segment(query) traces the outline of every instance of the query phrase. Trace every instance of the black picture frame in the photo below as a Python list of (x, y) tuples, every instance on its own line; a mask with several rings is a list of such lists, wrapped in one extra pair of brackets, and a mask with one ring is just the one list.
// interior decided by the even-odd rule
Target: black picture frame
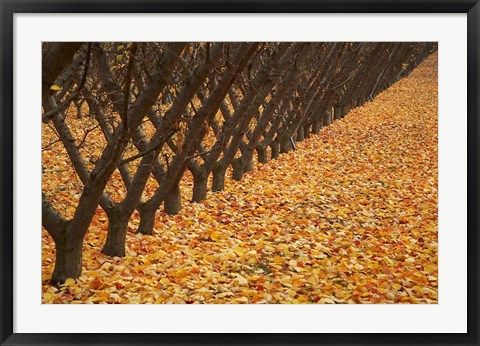
[[(229, 1), (225, 0), (143, 0), (139, 1), (131, 0), (116, 1), (104, 0), (77, 0), (73, 1), (55, 0), (26, 1), (0, 0), (1, 18), (1, 113), (0, 118), (1, 140), (0, 172), (1, 196), (0, 218), (2, 227), (0, 232), (1, 246), (1, 311), (0, 336), (2, 345), (28, 345), (89, 344), (102, 345), (113, 344), (120, 345), (219, 344), (375, 344), (408, 344), (479, 345), (479, 312), (479, 239), (478, 235), (479, 157), (479, 82), (480, 78), (479, 35), (479, 25), (480, 7), (479, 0), (392, 0), (242, 0)], [(468, 332), (463, 334), (446, 333), (394, 334), (314, 334), (156, 334), (65, 334), (61, 333), (39, 334), (13, 333), (14, 312), (13, 307), (13, 234), (14, 230), (13, 215), (14, 148), (13, 143), (13, 17), (15, 13), (164, 13), (380, 13), (467, 13), (468, 71), (467, 85), (468, 89), (468, 131), (468, 211)]]

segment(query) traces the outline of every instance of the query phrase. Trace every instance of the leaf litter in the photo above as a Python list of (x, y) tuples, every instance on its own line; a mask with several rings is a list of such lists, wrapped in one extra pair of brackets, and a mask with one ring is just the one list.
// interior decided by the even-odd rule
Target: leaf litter
[[(207, 200), (201, 203), (187, 202), (192, 179), (187, 173), (183, 180), (183, 206), (179, 215), (171, 216), (158, 211), (153, 237), (133, 233), (138, 223), (138, 213), (134, 214), (127, 237), (127, 252), (125, 258), (109, 257), (100, 252), (106, 238), (107, 218), (99, 208), (84, 240), (83, 273), (77, 281), (69, 279), (59, 288), (49, 285), (54, 263), (55, 244), (46, 231), (42, 230), (42, 303), (90, 303), (325, 303), (438, 303), (438, 214), (437, 201), (438, 163), (437, 54), (428, 58), (410, 74), (377, 96), (374, 100), (354, 109), (346, 116), (297, 145), (297, 149), (265, 164), (258, 164), (239, 182), (227, 179), (224, 192), (208, 193)], [(78, 182), (59, 143), (43, 154), (44, 165), (48, 164), (43, 180), (44, 188), (54, 192), (55, 207), (67, 215), (74, 212), (79, 197)], [(53, 138), (48, 128), (44, 127), (44, 142)], [(111, 185), (122, 185), (117, 174)]]

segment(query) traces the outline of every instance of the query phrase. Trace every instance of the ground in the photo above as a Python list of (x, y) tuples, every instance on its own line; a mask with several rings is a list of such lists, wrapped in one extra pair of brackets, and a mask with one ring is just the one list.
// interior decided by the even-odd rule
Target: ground
[[(239, 183), (228, 178), (224, 192), (210, 193), (204, 203), (190, 203), (191, 177), (187, 175), (182, 184), (184, 194), (182, 211), (176, 217), (158, 213), (154, 236), (146, 236), (133, 233), (139, 220), (132, 220), (127, 238), (127, 254), (125, 258), (109, 258), (100, 252), (106, 237), (107, 218), (99, 208), (84, 241), (83, 274), (77, 281), (69, 280), (59, 289), (49, 285), (54, 263), (54, 243), (46, 232), (42, 230), (42, 285), (43, 303), (437, 303), (438, 214), (437, 205), (438, 161), (437, 57), (435, 53), (410, 74), (366, 104), (353, 110), (344, 118), (321, 130), (318, 134), (297, 145), (297, 149), (263, 165), (258, 163)], [(74, 201), (78, 199), (78, 185), (72, 177), (67, 157), (58, 142), (42, 155), (45, 168), (44, 186), (55, 186), (55, 206), (64, 213), (74, 212)]]

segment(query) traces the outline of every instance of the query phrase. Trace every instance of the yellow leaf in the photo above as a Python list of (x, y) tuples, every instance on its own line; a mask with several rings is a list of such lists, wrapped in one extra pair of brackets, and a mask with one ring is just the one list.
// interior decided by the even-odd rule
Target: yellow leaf
[(236, 301), (236, 302), (241, 303), (248, 303), (248, 298), (246, 297), (240, 297), (242, 298), (238, 298)]
[(248, 280), (243, 277), (244, 276), (238, 275), (237, 274), (236, 280), (240, 285), (244, 286), (248, 285)]
[(168, 278), (162, 278), (160, 281), (160, 283), (164, 284), (162, 285), (166, 285), (171, 282), (170, 281)]
[(401, 290), (402, 286), (400, 284), (394, 283), (392, 284), (392, 288), (393, 288), (398, 291)]
[(256, 213), (259, 214), (265, 214), (267, 211), (268, 210), (263, 207), (260, 207), (256, 209)]
[(52, 293), (47, 291), (47, 292), (44, 293), (43, 297), (44, 301), (48, 303), (51, 300), (56, 296)]
[(278, 245), (278, 249), (282, 251), (283, 252), (288, 252), (288, 245), (287, 245), (283, 243)]
[(52, 85), (50, 88), (50, 90), (57, 91), (61, 90), (63, 88), (57, 85)]
[(358, 264), (355, 264), (354, 268), (357, 270), (363, 270), (364, 268), (364, 266), (360, 264), (356, 263)]
[(222, 238), (222, 234), (220, 232), (217, 231), (213, 232), (210, 236), (211, 240), (217, 241), (221, 239)]
[(435, 273), (437, 268), (436, 266), (431, 264), (428, 264), (424, 266), (424, 269), (430, 273)]
[(64, 285), (67, 286), (74, 286), (75, 284), (75, 280), (72, 278), (67, 278), (65, 281)]
[(317, 284), (317, 279), (313, 276), (312, 276), (306, 281), (309, 283), (313, 285)]
[(238, 246), (234, 248), (234, 252), (240, 257), (243, 257), (245, 255), (245, 251), (240, 247), (238, 247)]

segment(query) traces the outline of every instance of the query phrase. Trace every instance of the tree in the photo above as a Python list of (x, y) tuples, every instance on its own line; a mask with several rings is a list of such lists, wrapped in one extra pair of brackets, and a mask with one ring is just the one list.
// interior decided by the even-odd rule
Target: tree
[[(81, 275), (83, 239), (99, 205), (108, 216), (107, 239), (102, 251), (109, 256), (124, 256), (128, 224), (136, 208), (141, 216), (137, 231), (144, 234), (153, 234), (156, 212), (163, 203), (165, 212), (176, 215), (181, 209), (180, 181), (188, 169), (193, 175), (193, 203), (206, 199), (210, 174), (213, 191), (223, 190), (228, 167), (233, 167), (233, 179), (239, 180), (253, 167), (254, 155), (263, 163), (295, 148), (295, 142), (303, 140), (335, 120), (341, 119), (351, 109), (364, 103), (408, 73), (436, 48), (436, 44), (392, 42), (370, 43), (290, 43), (286, 42), (254, 43), (45, 43), (43, 47), (42, 86), (43, 122), (55, 130), (83, 186), (73, 217), (69, 220), (53, 207), (48, 191), (42, 191), (42, 223), (56, 244), (56, 260), (51, 283), (58, 284)], [(89, 133), (101, 129), (105, 140), (98, 157), (86, 157), (85, 150)], [(126, 190), (119, 200), (113, 200), (105, 190), (117, 170)], [(146, 186), (156, 183), (153, 195), (145, 197)], [(76, 123), (70, 122), (71, 107), (76, 109)]]
[[(80, 199), (72, 220), (66, 220), (61, 214), (54, 210), (44, 193), (42, 196), (42, 224), (52, 237), (57, 248), (55, 268), (52, 278), (54, 284), (63, 282), (68, 278), (76, 278), (81, 274), (82, 246), (83, 239), (94, 214), (108, 180), (118, 165), (128, 141), (131, 128), (135, 128), (140, 125), (144, 115), (155, 101), (167, 82), (177, 58), (168, 52), (182, 53), (185, 43), (172, 43), (159, 61), (150, 81), (148, 82), (130, 107), (130, 78), (135, 60), (136, 44), (132, 46), (126, 74), (126, 79), (124, 88), (123, 113), (119, 124), (113, 132), (99, 159), (86, 178)], [(75, 154), (71, 140), (68, 136), (60, 138), (65, 146), (72, 162), (76, 162), (79, 168), (82, 162)], [(54, 97), (52, 96), (43, 102), (46, 113), (56, 108)], [(62, 115), (57, 111), (53, 117), (57, 119), (54, 124), (62, 125)], [(67, 132), (65, 126), (59, 126), (57, 132)]]

